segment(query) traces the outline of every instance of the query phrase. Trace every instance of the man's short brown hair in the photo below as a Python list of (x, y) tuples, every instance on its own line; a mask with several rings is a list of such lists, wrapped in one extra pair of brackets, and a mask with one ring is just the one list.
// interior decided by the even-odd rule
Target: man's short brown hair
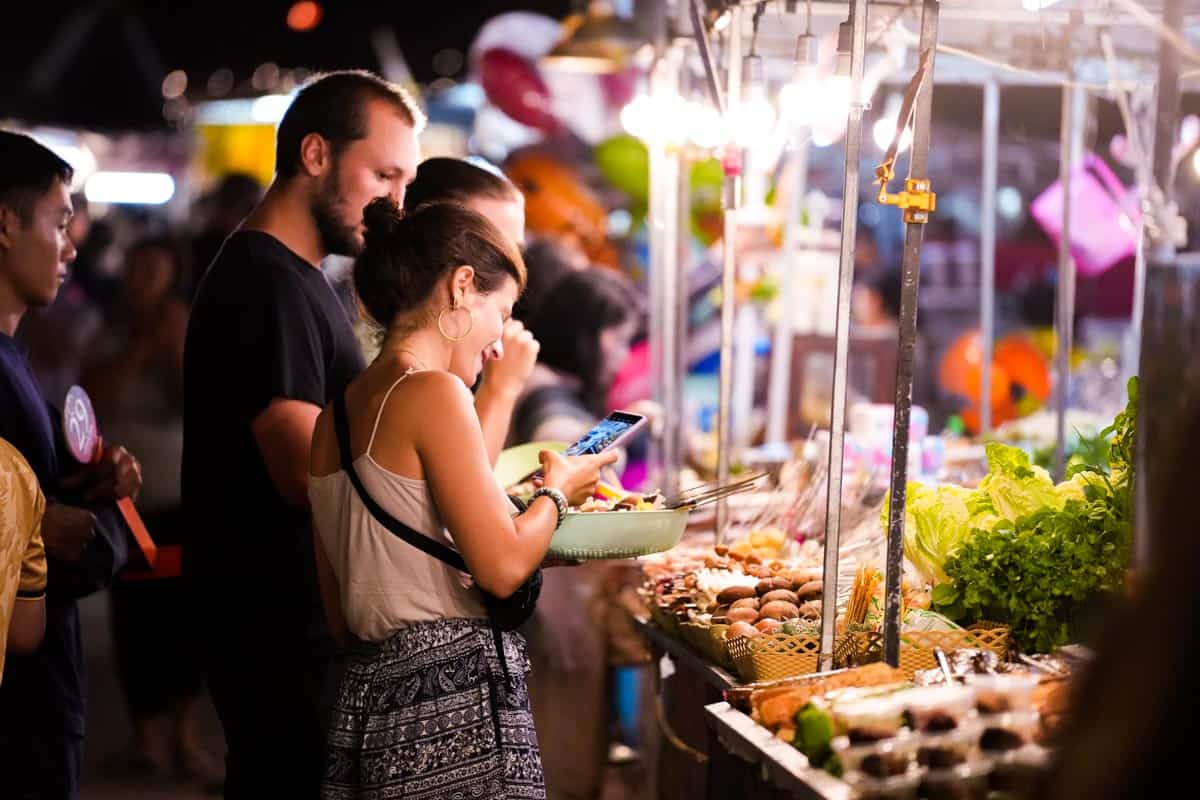
[(425, 118), (410, 95), (402, 88), (366, 70), (347, 70), (326, 73), (315, 76), (299, 90), (283, 117), (277, 131), (276, 174), (279, 179), (289, 179), (299, 172), (301, 161), (301, 141), (311, 133), (316, 133), (331, 143), (335, 154), (352, 141), (365, 138), (367, 121), (366, 109), (371, 101), (381, 101), (389, 104), (417, 131), (424, 126)]

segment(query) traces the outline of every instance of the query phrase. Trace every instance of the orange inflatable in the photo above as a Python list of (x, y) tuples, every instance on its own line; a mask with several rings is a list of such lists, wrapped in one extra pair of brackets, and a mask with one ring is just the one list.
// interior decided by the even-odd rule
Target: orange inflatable
[[(1046, 359), (1028, 337), (1019, 333), (1004, 337), (996, 342), (991, 367), (990, 407), (992, 425), (998, 425), (1033, 412), (1049, 399), (1051, 388), (1050, 369)], [(966, 400), (968, 404), (961, 415), (969, 432), (978, 433), (981, 422), (981, 393), (982, 353), (980, 332), (972, 329), (958, 338), (945, 353), (939, 366), (939, 384), (943, 390)]]
[(505, 172), (525, 197), (526, 224), (529, 232), (561, 240), (567, 245), (582, 250), (592, 262), (615, 268), (619, 267), (619, 257), (616, 249), (608, 239), (606, 210), (578, 173), (566, 164), (544, 153), (529, 152), (514, 155), (505, 166)]

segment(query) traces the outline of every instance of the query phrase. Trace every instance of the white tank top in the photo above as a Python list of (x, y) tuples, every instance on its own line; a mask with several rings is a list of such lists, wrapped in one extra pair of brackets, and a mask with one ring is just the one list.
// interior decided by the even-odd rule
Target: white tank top
[[(468, 574), (460, 572), (398, 538), (374, 518), (361, 501), (344, 469), (326, 476), (310, 476), (308, 491), (318, 538), (336, 576), (343, 615), (351, 632), (361, 639), (378, 642), (387, 639), (393, 632), (416, 623), (448, 618), (487, 618), (481, 595)], [(355, 469), (368, 493), (388, 513), (414, 530), (453, 549), (454, 543), (440, 520), (427, 482), (389, 472), (370, 456), (382, 413), (393, 390), (415, 370), (411, 369), (389, 387), (380, 406), (366, 451), (354, 461)]]

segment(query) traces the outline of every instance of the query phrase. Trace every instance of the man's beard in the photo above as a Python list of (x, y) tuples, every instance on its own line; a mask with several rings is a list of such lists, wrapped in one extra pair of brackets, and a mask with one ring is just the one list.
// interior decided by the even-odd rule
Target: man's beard
[(322, 248), (326, 254), (349, 256), (356, 256), (361, 252), (362, 244), (356, 232), (357, 224), (351, 225), (345, 222), (346, 203), (339, 193), (339, 171), (336, 164), (312, 202), (311, 212), (316, 225)]

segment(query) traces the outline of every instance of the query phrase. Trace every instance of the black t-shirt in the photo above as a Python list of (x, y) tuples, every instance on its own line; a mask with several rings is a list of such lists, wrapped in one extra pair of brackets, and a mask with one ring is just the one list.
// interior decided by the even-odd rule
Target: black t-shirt
[(249, 618), (258, 609), (282, 624), (286, 618), (304, 626), (320, 620), (320, 598), (314, 562), (310, 512), (288, 505), (272, 483), (252, 432), (251, 423), (276, 398), (297, 400), (323, 407), (364, 368), (363, 357), (347, 315), (323, 273), (267, 233), (242, 230), (229, 238), (200, 283), (188, 328), (184, 366), (184, 442), (181, 495), (188, 520), (183, 549), (183, 573), (196, 610), (236, 607)]

